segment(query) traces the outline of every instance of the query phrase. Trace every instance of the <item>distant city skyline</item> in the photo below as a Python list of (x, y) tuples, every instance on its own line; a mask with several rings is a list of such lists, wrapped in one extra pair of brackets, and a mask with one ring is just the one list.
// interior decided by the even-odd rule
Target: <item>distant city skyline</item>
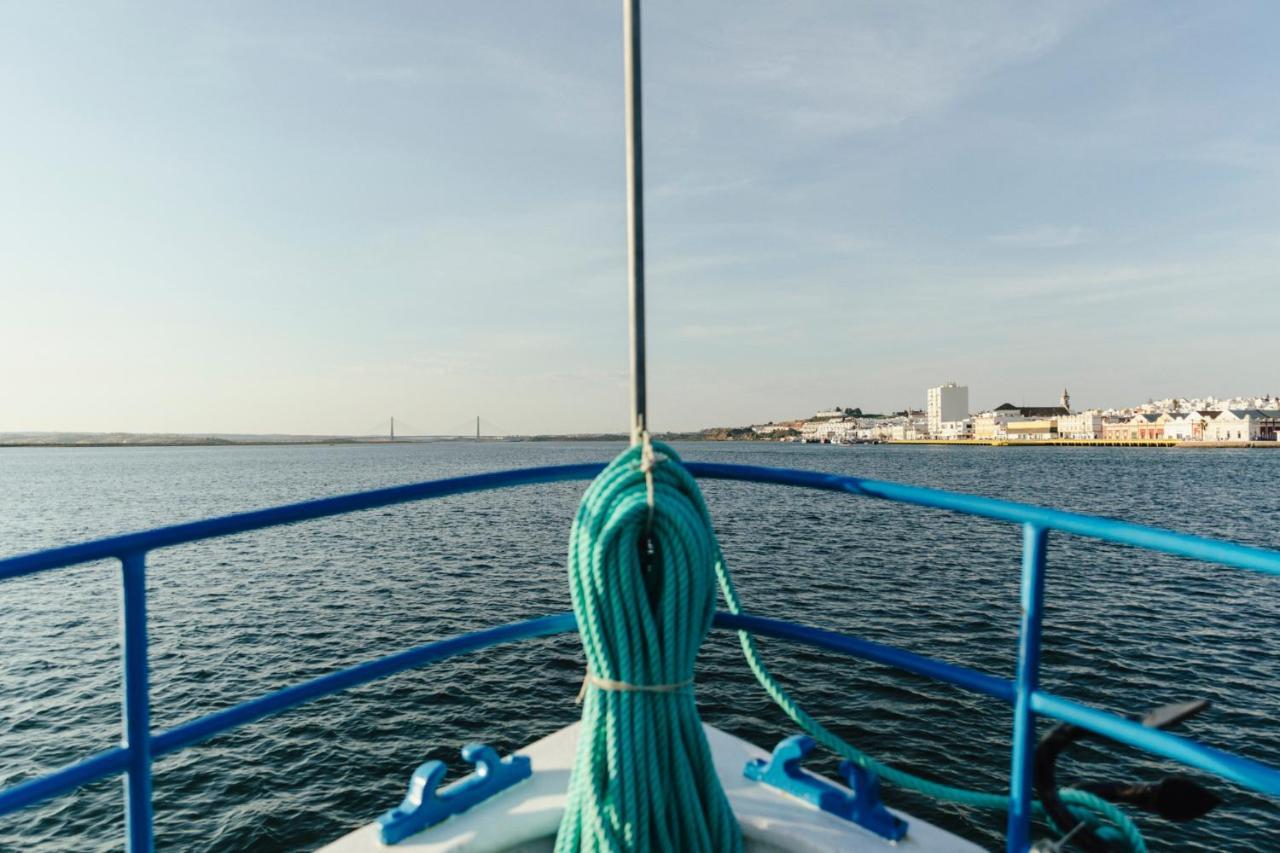
[(718, 431), (723, 438), (837, 444), (922, 442), (939, 444), (972, 443), (998, 446), (1031, 443), (1043, 446), (1212, 446), (1254, 446), (1275, 448), (1280, 434), (1280, 400), (1270, 394), (1239, 398), (1173, 397), (1117, 408), (1073, 408), (1068, 388), (1063, 390), (1056, 404), (1022, 406), (1006, 403), (973, 411), (968, 406), (968, 387), (952, 382), (926, 389), (926, 409), (869, 415), (856, 407), (826, 409), (802, 420), (752, 425), (748, 428)]
[[(532, 5), (494, 2), (378, 5), (13, 4), (0, 36), (0, 366), (0, 431), (354, 434), (391, 415), (435, 433), (480, 414), (513, 433), (624, 432), (628, 420), (619, 10), (583, 0)], [(644, 17), (651, 426), (676, 431), (798, 417), (838, 401), (879, 412), (924, 406), (923, 390), (954, 378), (970, 386), (972, 407), (1054, 404), (1065, 385), (1076, 408), (1110, 408), (1173, 395), (1280, 392), (1280, 62), (1274, 49), (1280, 5), (1115, 3), (686, 4), (649, 0)]]

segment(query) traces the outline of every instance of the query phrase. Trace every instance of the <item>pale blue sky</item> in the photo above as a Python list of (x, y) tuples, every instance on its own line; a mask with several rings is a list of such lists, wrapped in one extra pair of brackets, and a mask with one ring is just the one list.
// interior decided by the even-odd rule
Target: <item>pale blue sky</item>
[[(476, 413), (512, 432), (624, 431), (627, 417), (620, 19), (617, 2), (191, 3), (0, 3), (0, 429), (336, 433), (365, 431), (390, 414), (429, 431), (448, 430)], [(880, 410), (922, 404), (925, 386), (953, 379), (970, 385), (973, 405), (1052, 402), (1065, 384), (1078, 405), (1116, 405), (1169, 395), (1280, 392), (1280, 6), (1274, 3), (660, 2), (645, 5), (652, 426), (679, 429), (798, 416), (835, 403)]]

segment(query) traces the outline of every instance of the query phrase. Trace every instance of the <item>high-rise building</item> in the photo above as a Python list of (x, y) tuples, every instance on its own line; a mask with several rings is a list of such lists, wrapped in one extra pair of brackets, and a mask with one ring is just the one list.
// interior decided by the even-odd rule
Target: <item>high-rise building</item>
[(969, 415), (968, 387), (951, 383), (927, 389), (927, 426), (930, 436), (938, 436), (942, 434), (942, 422), (964, 421)]

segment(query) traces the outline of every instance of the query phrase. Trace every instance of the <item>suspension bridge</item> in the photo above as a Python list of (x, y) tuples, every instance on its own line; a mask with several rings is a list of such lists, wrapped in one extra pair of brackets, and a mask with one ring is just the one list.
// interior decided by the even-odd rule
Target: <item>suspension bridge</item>
[(478, 415), (455, 424), (444, 430), (425, 430), (395, 416), (390, 416), (355, 437), (371, 441), (404, 442), (432, 439), (464, 439), (479, 440), (504, 438), (510, 435), (506, 430), (489, 420)]

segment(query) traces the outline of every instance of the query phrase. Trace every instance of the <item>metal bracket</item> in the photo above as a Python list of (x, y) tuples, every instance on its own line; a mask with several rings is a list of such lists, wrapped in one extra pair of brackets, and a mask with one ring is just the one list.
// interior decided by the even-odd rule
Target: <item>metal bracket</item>
[(469, 744), (461, 750), (462, 759), (476, 768), (473, 773), (437, 791), (446, 773), (446, 764), (437, 760), (427, 761), (418, 767), (411, 778), (407, 794), (401, 804), (378, 818), (381, 839), (384, 844), (395, 844), (407, 837), (467, 810), (530, 776), (532, 772), (530, 758), (516, 754), (501, 759), (493, 748), (485, 744)]
[(841, 763), (840, 773), (848, 783), (852, 793), (801, 767), (801, 763), (816, 746), (815, 741), (807, 735), (796, 735), (784, 739), (777, 744), (769, 760), (757, 759), (748, 762), (744, 768), (744, 776), (812, 804), (821, 810), (854, 823), (890, 841), (896, 841), (906, 836), (908, 823), (894, 815), (880, 801), (878, 776), (849, 761)]

